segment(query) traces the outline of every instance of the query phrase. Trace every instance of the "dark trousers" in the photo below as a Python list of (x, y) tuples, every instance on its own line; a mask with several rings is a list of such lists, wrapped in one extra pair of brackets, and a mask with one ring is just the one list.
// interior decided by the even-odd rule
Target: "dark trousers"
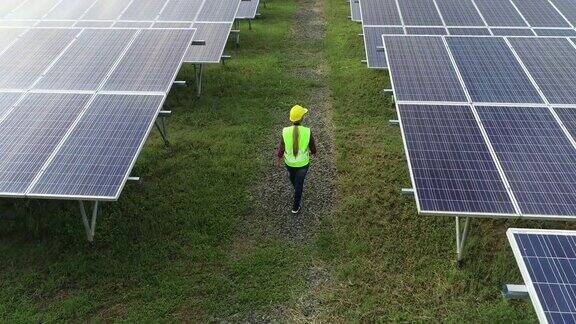
[(293, 186), (295, 191), (294, 196), (294, 208), (298, 208), (300, 206), (301, 202), (305, 178), (309, 169), (309, 165), (305, 165), (307, 166), (297, 168), (286, 166), (288, 171), (290, 180)]

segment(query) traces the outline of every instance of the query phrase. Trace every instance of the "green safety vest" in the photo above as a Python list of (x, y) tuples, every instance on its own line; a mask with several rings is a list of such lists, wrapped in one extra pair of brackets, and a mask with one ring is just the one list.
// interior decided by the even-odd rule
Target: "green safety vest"
[(299, 149), (297, 157), (293, 153), (293, 134), (294, 126), (293, 126), (283, 128), (283, 138), (285, 147), (284, 156), (284, 160), (287, 166), (292, 167), (303, 167), (309, 164), (310, 160), (310, 155), (308, 147), (309, 145), (311, 133), (310, 128), (299, 126)]

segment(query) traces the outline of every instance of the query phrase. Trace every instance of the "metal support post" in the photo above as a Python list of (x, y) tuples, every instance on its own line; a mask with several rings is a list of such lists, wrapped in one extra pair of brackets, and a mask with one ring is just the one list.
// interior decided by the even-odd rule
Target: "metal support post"
[(171, 111), (161, 111), (159, 114), (160, 119), (156, 118), (155, 125), (161, 135), (164, 142), (166, 146), (167, 146), (171, 145), (168, 139), (167, 129), (165, 125), (165, 121), (166, 117), (171, 115)]
[(234, 22), (234, 30), (230, 31), (234, 33), (235, 33), (235, 46), (238, 47), (239, 47), (240, 37), (240, 24), (239, 20), (236, 19)]
[(86, 232), (88, 242), (92, 243), (94, 239), (96, 223), (98, 212), (98, 206), (99, 202), (95, 200), (93, 207), (92, 214), (90, 222), (89, 222), (83, 201), (79, 201), (79, 206), (83, 222)]
[(252, 30), (252, 19), (248, 19), (249, 30)]
[(196, 79), (196, 92), (197, 98), (200, 98), (202, 93), (202, 71), (203, 65), (201, 64), (194, 64), (195, 75)]
[(401, 191), (402, 194), (405, 195), (409, 195), (413, 196), (414, 194), (414, 189), (412, 188), (402, 188)]
[(462, 254), (464, 245), (468, 234), (469, 224), (469, 217), (466, 217), (466, 218), (463, 231), (461, 233), (460, 226), (460, 218), (456, 217), (456, 238), (457, 260), (457, 266), (460, 267), (462, 266)]
[(389, 122), (389, 124), (395, 126), (399, 126), (400, 123), (399, 120), (394, 119), (390, 119)]

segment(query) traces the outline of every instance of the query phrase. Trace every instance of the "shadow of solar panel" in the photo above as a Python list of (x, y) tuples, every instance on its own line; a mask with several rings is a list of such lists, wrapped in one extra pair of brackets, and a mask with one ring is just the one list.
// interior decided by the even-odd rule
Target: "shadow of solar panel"
[(547, 1), (541, 0), (511, 0), (516, 6), (523, 16), (532, 27), (570, 27), (570, 26), (557, 10)]
[(194, 30), (177, 29), (152, 29), (148, 30), (142, 30), (108, 79), (104, 86), (104, 90), (113, 91), (135, 91), (168, 92), (182, 61), (182, 59), (191, 41), (194, 34)]
[(506, 1), (498, 0), (474, 0), (474, 1), (488, 25), (492, 27), (502, 26), (503, 27), (517, 27), (528, 26), (520, 14), (511, 2), (507, 0)]
[(128, 7), (121, 15), (120, 20), (136, 21), (141, 20), (149, 20), (147, 21), (155, 20), (160, 13), (165, 4), (169, 0), (140, 0), (138, 1), (133, 1)]
[(410, 35), (447, 35), (447, 32), (445, 28), (441, 27), (435, 28), (437, 27), (406, 27), (406, 33)]
[(508, 46), (502, 38), (486, 37), (449, 37), (447, 40), (451, 51), (472, 99), (475, 102), (527, 103), (539, 103), (543, 101)]
[(382, 35), (385, 34), (404, 34), (403, 28), (399, 27), (364, 27), (363, 29), (365, 50), (366, 52), (367, 64), (368, 68), (375, 69), (380, 69), (387, 68), (386, 54), (383, 48)]
[(184, 61), (194, 63), (216, 63), (220, 62), (232, 27), (232, 23), (195, 23), (193, 27), (197, 29), (194, 38), (196, 40), (201, 40), (206, 43), (202, 45), (194, 45), (190, 46), (185, 57)]
[(509, 229), (508, 235), (514, 250), (517, 261), (523, 273), (524, 280), (531, 289), (531, 299), (541, 321), (546, 320), (550, 323), (576, 323), (576, 233), (569, 231), (523, 230)]
[(115, 20), (119, 18), (122, 13), (133, 0), (117, 0), (113, 1), (105, 0), (97, 0), (93, 6), (87, 11), (83, 17), (84, 20)]
[(194, 21), (203, 4), (203, 0), (170, 0), (160, 15), (158, 20), (163, 21)]
[(473, 114), (469, 106), (431, 106), (399, 105), (398, 109), (401, 119), (403, 132), (421, 212), (462, 212), (480, 214), (484, 213), (497, 214), (515, 214), (514, 208)]
[(200, 10), (196, 20), (198, 22), (228, 22), (232, 23), (235, 19), (236, 13), (240, 4), (240, 0), (209, 0), (211, 1), (206, 1)]
[(549, 102), (555, 104), (576, 104), (576, 50), (568, 40), (563, 38), (511, 38), (510, 43)]
[(52, 8), (48, 14), (41, 19), (56, 20), (75, 20), (80, 19), (87, 9), (89, 9), (94, 2), (94, 0), (63, 0), (57, 4), (56, 7)]
[(405, 0), (401, 1), (398, 1), (399, 8), (405, 25), (428, 26), (442, 26), (443, 24), (439, 14), (434, 4), (433, 0)]
[(0, 124), (0, 180), (0, 194), (5, 195), (23, 195), (26, 190), (84, 107), (91, 95), (75, 94), (59, 94), (31, 93), (26, 96), (6, 117)]
[(395, 0), (360, 0), (361, 13), (364, 26), (365, 25), (402, 25), (400, 16), (397, 5)]
[(441, 37), (429, 36), (384, 36), (384, 40), (396, 99), (400, 101), (432, 101), (455, 102), (467, 102), (466, 97)]
[(569, 22), (573, 24), (573, 25), (576, 24), (576, 2), (573, 0), (551, 0), (551, 1), (555, 6), (563, 15), (563, 16), (567, 18)]
[(59, 29), (32, 29), (27, 32), (0, 56), (0, 84), (0, 88), (27, 89), (40, 77), (43, 72), (58, 56), (68, 45), (79, 32), (79, 30)]
[(471, 0), (435, 0), (444, 21), (447, 26), (483, 26), (485, 25), (478, 11)]
[(36, 89), (67, 90), (96, 90), (113, 67), (115, 63), (136, 33), (136, 30), (119, 29), (96, 29), (94, 30), (84, 30), (76, 40), (42, 78), (35, 86)]
[(477, 107), (480, 117), (509, 182), (523, 214), (528, 215), (571, 216), (576, 215), (576, 156), (576, 150), (550, 112), (547, 108), (541, 107), (532, 108), (526, 107)]
[(78, 122), (49, 165), (38, 180), (31, 191), (29, 196), (56, 196), (69, 198), (78, 197), (105, 199), (117, 199), (140, 149), (144, 143), (163, 101), (164, 96), (130, 95), (98, 95)]

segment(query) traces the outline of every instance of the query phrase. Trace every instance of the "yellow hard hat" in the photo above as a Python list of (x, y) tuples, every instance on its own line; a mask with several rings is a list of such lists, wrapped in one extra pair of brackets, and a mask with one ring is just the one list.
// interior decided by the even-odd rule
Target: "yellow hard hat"
[(296, 105), (292, 107), (290, 111), (290, 121), (292, 122), (296, 122), (301, 120), (308, 111), (309, 110), (299, 105)]

